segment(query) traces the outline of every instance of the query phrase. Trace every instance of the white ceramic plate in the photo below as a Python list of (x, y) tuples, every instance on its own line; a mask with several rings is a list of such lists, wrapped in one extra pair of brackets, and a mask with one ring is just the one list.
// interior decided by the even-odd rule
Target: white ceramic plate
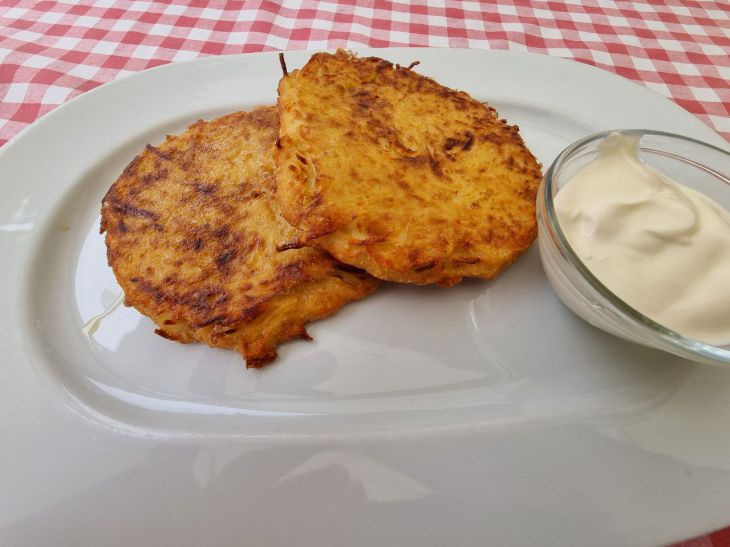
[[(309, 329), (316, 341), (286, 344), (272, 367), (246, 371), (237, 353), (174, 344), (154, 335), (152, 323), (129, 308), (113, 311), (90, 340), (81, 331), (85, 322), (108, 307), (121, 292), (106, 261), (97, 221), (101, 196), (138, 149), (203, 118), (273, 102), (280, 71), (275, 53), (211, 58), (165, 66), (119, 80), (84, 95), (44, 117), (0, 150), (0, 266), (0, 344), (3, 360), (0, 370), (0, 545), (486, 545), (650, 545), (676, 540), (730, 523), (730, 371), (699, 366), (607, 336), (572, 316), (550, 291), (534, 248), (494, 282), (470, 281), (450, 289), (390, 286)], [(589, 66), (542, 56), (512, 52), (401, 49), (371, 52), (403, 64), (420, 59), (419, 71), (489, 102), (519, 126), (528, 144), (545, 166), (569, 142), (600, 129), (635, 127), (669, 130), (725, 146), (721, 138), (681, 108), (637, 85)], [(288, 53), (289, 69), (302, 66), (309, 54)]]

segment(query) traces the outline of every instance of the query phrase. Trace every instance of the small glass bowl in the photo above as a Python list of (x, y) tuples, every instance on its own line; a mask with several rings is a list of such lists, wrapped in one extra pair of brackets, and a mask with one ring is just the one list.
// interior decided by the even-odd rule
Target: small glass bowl
[[(639, 312), (615, 295), (592, 274), (571, 247), (559, 225), (553, 201), (561, 186), (569, 181), (573, 175), (597, 156), (599, 144), (613, 131), (606, 131), (588, 136), (567, 147), (550, 166), (538, 192), (537, 202), (538, 240), (542, 263), (550, 283), (561, 300), (576, 314), (591, 324), (605, 331), (631, 341), (666, 351), (694, 361), (712, 365), (730, 367), (730, 346), (718, 347), (684, 336), (657, 323)], [(653, 130), (616, 130), (621, 133), (640, 137), (640, 156), (642, 160), (678, 182), (704, 193), (730, 211), (730, 153), (711, 145), (683, 136)], [(727, 290), (730, 291), (730, 277)]]

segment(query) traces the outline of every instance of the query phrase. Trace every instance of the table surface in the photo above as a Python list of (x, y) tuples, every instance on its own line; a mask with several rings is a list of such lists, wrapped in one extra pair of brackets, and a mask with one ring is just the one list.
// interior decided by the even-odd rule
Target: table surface
[[(382, 1), (277, 2), (269, 1), (161, 1), (74, 1), (0, 0), (0, 146), (48, 111), (82, 93), (126, 75), (166, 63), (207, 56), (272, 50), (317, 49), (364, 46), (379, 47), (419, 46), (522, 50), (557, 56), (591, 64), (640, 83), (679, 104), (730, 140), (730, 6), (727, 2), (646, 0), (638, 2), (598, 0), (502, 1), (498, 3), (447, 0), (413, 3)], [(712, 547), (730, 545), (730, 528), (681, 543), (685, 547)]]

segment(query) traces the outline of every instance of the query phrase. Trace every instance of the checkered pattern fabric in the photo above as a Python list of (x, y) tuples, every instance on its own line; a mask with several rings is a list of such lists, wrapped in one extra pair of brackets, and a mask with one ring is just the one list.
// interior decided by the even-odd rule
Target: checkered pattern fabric
[(174, 0), (148, 1), (85, 0), (77, 1), (0, 0), (0, 145), (43, 114), (80, 93), (128, 74), (164, 63), (211, 55), (279, 49), (318, 49), (342, 46), (428, 46), (528, 50), (593, 64), (639, 82), (680, 104), (730, 140), (730, 5), (723, 1), (681, 0), (612, 1), (608, 0), (509, 0), (496, 3), (442, 0), (414, 3), (375, 0), (365, 1), (215, 1), (191, 0), (185, 5)]
[[(94, 0), (0, 0), (0, 146), (45, 113), (75, 96), (130, 73), (166, 63), (205, 56), (270, 50), (317, 49), (360, 46), (424, 46), (524, 50), (572, 59), (598, 66), (640, 83), (668, 97), (730, 139), (730, 5), (726, 1), (692, 0), (505, 0), (490, 2), (444, 0), (412, 3), (385, 0), (269, 1), (140, 0), (136, 1)], [(730, 534), (727, 530), (683, 544), (688, 547), (730, 545)]]

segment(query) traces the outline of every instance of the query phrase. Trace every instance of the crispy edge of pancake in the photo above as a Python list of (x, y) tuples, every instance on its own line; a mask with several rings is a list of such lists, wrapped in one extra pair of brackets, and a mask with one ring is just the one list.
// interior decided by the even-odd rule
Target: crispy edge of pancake
[[(277, 154), (279, 190), (278, 197), (286, 219), (303, 232), (302, 241), (326, 250), (342, 261), (363, 269), (379, 278), (406, 283), (452, 285), (466, 277), (492, 278), (511, 263), (530, 246), (536, 237), (535, 196), (542, 176), (539, 164), (521, 139), (518, 128), (498, 119), (496, 111), (465, 93), (447, 88), (428, 78), (379, 58), (361, 58), (339, 49), (336, 54), (316, 53), (303, 68), (290, 73), (280, 80), (278, 106), (281, 125)], [(392, 232), (393, 216), (407, 226), (411, 220), (398, 219), (398, 205), (423, 198), (411, 188), (420, 181), (412, 179), (404, 194), (391, 184), (383, 193), (397, 194), (399, 199), (389, 207), (384, 197), (379, 208), (368, 202), (375, 195), (374, 184), (364, 188), (357, 172), (346, 173), (345, 161), (337, 170), (323, 166), (329, 152), (347, 154), (353, 144), (356, 148), (349, 163), (359, 165), (373, 158), (387, 161), (390, 156), (413, 174), (423, 173), (424, 179), (433, 182), (475, 150), (492, 150), (508, 176), (522, 179), (507, 190), (498, 210), (481, 211), (487, 220), (483, 224), (467, 211), (462, 218), (454, 218), (454, 225), (470, 219), (470, 228), (449, 242), (448, 233), (428, 234), (422, 225), (418, 235), (401, 245), (394, 243), (400, 235)], [(474, 117), (471, 121), (460, 121), (461, 130), (428, 142), (414, 155), (407, 136), (388, 123), (387, 111), (394, 112), (396, 107), (379, 97), (394, 89), (396, 96), (402, 89), (422, 94), (447, 111), (463, 110)], [(358, 186), (355, 191), (370, 196), (365, 199), (342, 199), (342, 193), (330, 198), (327, 191), (335, 184)], [(309, 110), (305, 110), (310, 99), (296, 90), (312, 94), (309, 86), (321, 95)], [(434, 219), (433, 232), (441, 231), (444, 214)], [(327, 146), (322, 135), (330, 131), (338, 135)], [(368, 89), (367, 82), (382, 80), (381, 87)], [(384, 139), (389, 146), (387, 154), (379, 153)], [(411, 207), (410, 216), (416, 219), (420, 212), (417, 207)], [(436, 203), (431, 212), (450, 207)], [(371, 147), (361, 154), (363, 139)], [(476, 199), (473, 205), (480, 209), (484, 203)], [(344, 112), (344, 120), (332, 113)], [(363, 120), (372, 125), (362, 130)], [(322, 71), (328, 72), (326, 79), (320, 79)], [(309, 130), (308, 139), (301, 136)], [(448, 116), (442, 124), (448, 126)]]
[(231, 348), (243, 354), (248, 367), (259, 367), (275, 359), (277, 345), (293, 338), (309, 338), (304, 324), (333, 314), (346, 303), (369, 295), (380, 283), (365, 273), (341, 264), (319, 249), (296, 247), (297, 232), (281, 217), (276, 201), (272, 149), (279, 129), (274, 107), (230, 114), (208, 122), (198, 121), (179, 136), (169, 136), (159, 147), (148, 146), (125, 169), (103, 198), (101, 232), (106, 232), (107, 258), (125, 294), (125, 305), (132, 306), (158, 324), (158, 335), (183, 343), (200, 341), (214, 347)]

